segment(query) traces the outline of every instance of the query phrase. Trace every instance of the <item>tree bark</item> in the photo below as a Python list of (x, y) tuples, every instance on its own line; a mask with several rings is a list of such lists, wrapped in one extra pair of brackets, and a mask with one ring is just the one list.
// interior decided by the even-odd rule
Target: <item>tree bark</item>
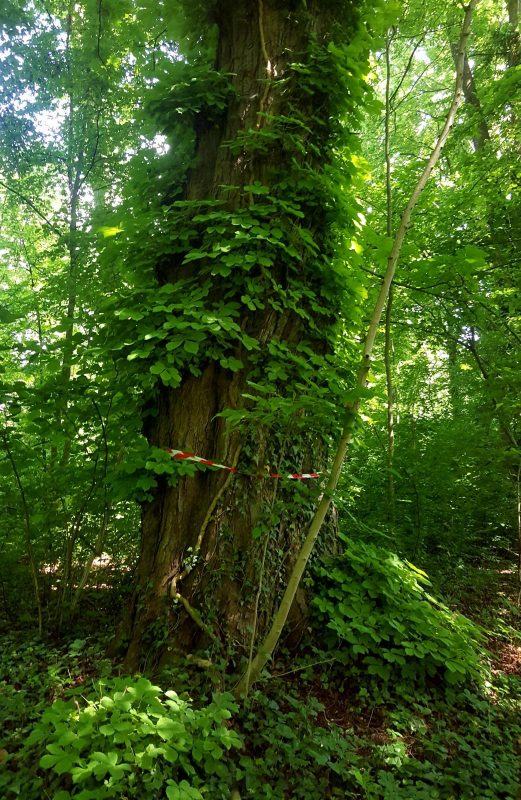
[[(125, 665), (134, 670), (154, 637), (158, 620), (176, 628), (175, 638), (179, 647), (189, 650), (201, 634), (217, 640), (231, 641), (247, 652), (252, 620), (257, 614), (254, 556), (259, 547), (252, 534), (262, 512), (273, 503), (277, 482), (207, 470), (179, 480), (176, 486), (160, 485), (152, 501), (143, 506), (141, 549), (137, 573), (137, 589), (125, 624), (130, 636)], [(247, 187), (257, 181), (268, 186), (286, 170), (291, 181), (291, 160), (276, 140), (267, 153), (227, 146), (248, 132), (276, 132), (279, 121), (295, 104), (311, 118), (316, 114), (329, 126), (327, 94), (314, 92), (304, 95), (294, 77), (292, 62), (305, 62), (313, 46), (326, 55), (333, 22), (341, 22), (349, 36), (353, 7), (316, 0), (307, 4), (268, 2), (264, 0), (219, 0), (214, 11), (218, 33), (216, 68), (231, 79), (233, 96), (219, 121), (194, 120), (197, 139), (195, 165), (189, 174), (184, 196), (188, 201), (221, 200), (228, 209), (255, 207), (255, 199)], [(230, 433), (220, 414), (225, 408), (240, 408), (250, 366), (248, 352), (237, 352), (246, 368), (234, 373), (212, 360), (203, 364), (200, 376), (186, 375), (179, 389), (159, 388), (144, 430), (152, 447), (183, 449), (233, 467), (239, 457), (247, 472), (260, 474), (279, 457), (269, 429), (258, 428), (253, 442), (238, 431)], [(258, 341), (261, 354), (273, 340), (293, 344), (310, 335), (297, 311), (279, 310), (268, 304), (253, 313), (243, 308), (240, 328)], [(292, 562), (302, 525), (298, 519), (293, 528), (275, 523), (270, 534)], [(310, 200), (305, 224), (326, 251), (328, 226), (324, 209)], [(174, 283), (181, 275), (194, 274), (180, 259), (157, 269), (159, 282)], [(271, 266), (270, 279), (283, 286), (287, 278), (287, 264), (282, 256)], [(320, 153), (304, 152), (295, 158), (322, 169)], [(296, 457), (295, 470), (309, 467), (309, 442)], [(323, 337), (315, 332), (313, 346), (317, 353), (328, 348)], [(224, 281), (215, 281), (215, 294), (231, 291)], [(322, 326), (332, 325), (334, 312), (321, 315)], [(304, 274), (307, 267), (304, 253), (300, 267)], [(290, 215), (280, 224), (295, 225)], [(190, 572), (189, 557), (197, 562)]]
[(511, 29), (509, 48), (507, 56), (509, 66), (513, 67), (519, 64), (521, 56), (521, 39), (519, 31), (520, 0), (507, 0), (507, 8), (509, 24)]
[[(473, 138), (474, 151), (481, 151), (485, 143), (490, 137), (487, 121), (484, 115), (483, 111), (468, 58), (466, 55), (464, 63), (463, 80), (463, 91), (466, 104), (475, 110), (477, 117), (477, 130)], [(456, 63), (458, 55), (458, 45), (454, 42), (451, 46), (451, 50), (454, 62)]]

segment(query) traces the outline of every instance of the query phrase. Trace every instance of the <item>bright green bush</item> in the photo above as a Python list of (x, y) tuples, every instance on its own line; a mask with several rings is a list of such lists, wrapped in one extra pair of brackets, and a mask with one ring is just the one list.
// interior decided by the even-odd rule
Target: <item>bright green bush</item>
[[(49, 772), (50, 796), (55, 800), (103, 800), (107, 798), (150, 800), (202, 800), (204, 791), (211, 785), (211, 798), (229, 798), (230, 775), (222, 759), (226, 751), (241, 744), (238, 735), (224, 724), (236, 709), (230, 694), (215, 695), (212, 702), (204, 708), (195, 709), (173, 691), (164, 691), (143, 677), (137, 679), (121, 678), (99, 683), (97, 693), (66, 701), (58, 700), (46, 711), (28, 739), (28, 746), (41, 748), (40, 767)], [(60, 788), (69, 785), (60, 776), (72, 776), (72, 788)]]
[(470, 679), (478, 679), (484, 672), (481, 664), (483, 635), (478, 627), (462, 615), (453, 612), (430, 595), (425, 588), (429, 583), (426, 574), (381, 547), (343, 539), (347, 545), (344, 553), (330, 558), (316, 569), (315, 596), (313, 602), (317, 632), (329, 649), (339, 649), (345, 661), (359, 664), (366, 674), (378, 676), (385, 682), (398, 677), (415, 682), (424, 682), (427, 677), (438, 677), (450, 684), (458, 684)]

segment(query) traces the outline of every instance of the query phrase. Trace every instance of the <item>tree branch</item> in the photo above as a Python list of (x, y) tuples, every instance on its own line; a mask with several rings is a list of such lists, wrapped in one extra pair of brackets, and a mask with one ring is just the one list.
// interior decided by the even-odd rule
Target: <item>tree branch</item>
[(45, 222), (46, 225), (57, 234), (61, 236), (63, 231), (54, 224), (27, 196), (17, 189), (1, 180), (0, 181), (0, 186), (4, 188), (19, 198), (25, 204), (34, 211), (41, 220)]

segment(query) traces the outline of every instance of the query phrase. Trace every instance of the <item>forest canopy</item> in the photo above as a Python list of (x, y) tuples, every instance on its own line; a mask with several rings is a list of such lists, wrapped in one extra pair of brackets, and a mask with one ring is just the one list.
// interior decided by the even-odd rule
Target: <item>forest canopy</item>
[(7, 798), (208, 798), (518, 798), (521, 635), (520, 269), (519, 0), (470, 0), (469, 4), (349, 0), (78, 0), (4, 0), (0, 13), (0, 463), (3, 512), (0, 533), (0, 786)]

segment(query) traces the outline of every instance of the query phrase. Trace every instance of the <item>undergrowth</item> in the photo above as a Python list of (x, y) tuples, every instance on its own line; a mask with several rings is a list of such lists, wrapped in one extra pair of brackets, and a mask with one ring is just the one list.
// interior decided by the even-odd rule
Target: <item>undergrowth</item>
[(212, 694), (211, 681), (188, 679), (186, 664), (156, 684), (143, 677), (114, 676), (115, 665), (103, 657), (104, 643), (93, 638), (60, 643), (8, 635), (0, 642), (0, 797), (10, 800), (98, 800), (105, 798), (152, 800), (222, 800), (233, 797), (261, 800), (322, 800), (328, 798), (387, 800), (518, 800), (521, 690), (517, 669), (503, 671), (497, 659), (502, 646), (518, 648), (521, 642), (515, 610), (504, 596), (499, 603), (510, 612), (508, 618), (485, 613), (487, 632), (430, 596), (426, 575), (377, 547), (347, 542), (346, 553), (324, 563), (315, 572), (313, 614), (308, 642), (303, 642), (297, 658), (280, 655), (270, 674), (250, 695), (239, 710), (228, 693)]

